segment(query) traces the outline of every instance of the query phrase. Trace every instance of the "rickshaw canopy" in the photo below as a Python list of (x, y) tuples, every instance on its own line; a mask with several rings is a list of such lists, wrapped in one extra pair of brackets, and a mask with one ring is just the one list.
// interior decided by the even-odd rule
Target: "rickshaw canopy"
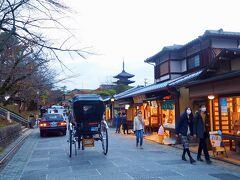
[(101, 97), (101, 96), (94, 94), (82, 94), (74, 97), (72, 101), (73, 113), (75, 120), (78, 123), (82, 123), (101, 122), (105, 108), (103, 100)]

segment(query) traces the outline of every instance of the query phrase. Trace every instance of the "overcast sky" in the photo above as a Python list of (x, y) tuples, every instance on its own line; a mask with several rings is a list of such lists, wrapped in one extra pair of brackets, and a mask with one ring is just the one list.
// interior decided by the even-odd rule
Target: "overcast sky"
[(60, 86), (66, 85), (69, 90), (75, 88), (94, 89), (98, 88), (100, 84), (113, 80), (112, 76), (116, 75), (122, 71), (122, 63), (124, 57), (126, 72), (136, 75), (131, 80), (137, 81), (133, 85), (143, 85), (145, 77), (150, 85), (153, 83), (153, 66), (143, 62), (144, 60), (160, 51), (165, 46), (176, 44), (184, 44), (194, 39), (203, 34), (205, 30), (217, 30), (221, 28), (225, 31), (233, 31), (240, 32), (240, 18), (239, 9), (240, 1), (236, 0), (220, 1), (222, 0), (169, 0), (165, 1), (157, 0), (65, 0), (65, 4), (71, 7), (74, 12), (68, 19), (65, 24), (71, 29), (79, 43), (75, 44), (78, 48), (91, 47), (87, 49), (99, 55), (91, 55), (85, 60), (77, 56), (72, 59), (69, 56), (61, 55), (65, 63), (73, 72), (65, 71), (61, 76), (77, 74), (80, 76), (60, 84)]

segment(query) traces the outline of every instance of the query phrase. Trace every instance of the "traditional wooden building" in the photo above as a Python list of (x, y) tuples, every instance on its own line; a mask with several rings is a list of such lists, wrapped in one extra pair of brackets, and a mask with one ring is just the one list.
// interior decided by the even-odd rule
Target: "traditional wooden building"
[[(219, 57), (221, 60), (235, 58), (232, 56), (238, 52), (233, 51), (231, 56), (230, 49), (236, 49), (240, 48), (240, 33), (236, 32), (225, 32), (221, 29), (216, 31), (214, 30), (207, 30), (203, 35), (184, 45), (175, 45), (168, 47), (164, 47), (160, 52), (144, 61), (148, 63), (154, 64), (154, 70), (155, 82), (159, 83), (180, 77), (180, 78), (187, 74), (195, 73), (201, 71), (201, 72), (197, 78), (202, 77), (206, 70), (211, 71), (212, 69), (208, 67), (211, 67), (216, 61)], [(202, 99), (195, 99), (189, 98), (189, 89), (182, 87), (175, 87), (179, 94), (179, 107), (176, 106), (176, 117), (183, 111), (186, 106), (192, 106), (197, 111), (198, 104), (202, 103)], [(224, 73), (222, 74), (230, 72), (229, 66), (229, 62), (225, 61), (225, 63), (221, 63), (219, 68)], [(226, 47), (229, 51), (223, 51)], [(239, 61), (235, 61), (236, 65)], [(205, 91), (204, 87), (201, 91)], [(224, 68), (228, 66), (228, 69)], [(229, 52), (229, 54), (225, 53)], [(232, 66), (235, 67), (235, 65)]]
[(221, 130), (223, 133), (223, 138), (229, 142), (230, 149), (240, 152), (240, 82), (240, 49), (236, 48), (224, 48), (215, 58), (212, 62), (210, 66), (203, 71), (200, 77), (196, 80), (188, 84), (187, 86), (189, 89), (189, 95), (190, 99), (195, 100), (200, 100), (204, 101), (208, 105), (208, 109), (210, 114), (210, 119), (211, 131), (216, 131)]
[[(197, 88), (194, 89), (194, 85), (187, 86), (188, 83), (193, 81), (197, 82), (205, 77), (210, 79), (210, 75), (213, 70), (211, 67), (216, 64), (217, 58), (221, 58), (221, 61), (228, 59), (235, 58), (237, 51), (229, 51), (231, 50), (240, 48), (240, 33), (234, 32), (225, 32), (221, 29), (219, 30), (207, 30), (203, 35), (184, 45), (176, 45), (164, 47), (162, 50), (153, 56), (146, 59), (145, 62), (154, 65), (154, 73), (155, 83), (149, 86), (143, 87), (135, 91), (124, 94), (116, 95), (116, 99), (119, 101), (132, 100), (132, 103), (128, 109), (130, 115), (128, 116), (132, 121), (136, 109), (141, 109), (148, 126), (156, 128), (160, 124), (165, 124), (166, 126), (174, 129), (176, 121), (181, 112), (183, 112), (185, 107), (188, 106), (192, 107), (194, 111), (197, 110), (200, 103), (208, 103), (207, 95), (205, 98), (199, 97), (193, 95), (193, 88), (197, 94)], [(230, 69), (225, 69), (229, 66), (229, 62), (225, 61), (221, 64), (219, 64), (219, 70), (222, 71), (225, 78), (231, 75)], [(229, 93), (234, 89), (234, 94), (240, 91), (240, 88), (236, 87), (228, 86), (232, 89)], [(200, 92), (207, 91), (209, 85), (204, 85), (204, 88), (202, 85)], [(239, 61), (235, 59), (231, 67), (234, 69), (237, 65)], [(236, 82), (238, 77), (234, 77)], [(219, 80), (224, 77), (219, 77)]]

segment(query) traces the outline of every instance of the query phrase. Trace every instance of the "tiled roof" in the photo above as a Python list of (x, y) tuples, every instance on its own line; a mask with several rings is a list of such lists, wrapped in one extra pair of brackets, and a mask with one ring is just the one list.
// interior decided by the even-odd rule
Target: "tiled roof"
[(128, 83), (126, 84), (134, 83), (136, 81), (132, 81), (127, 79), (120, 79), (115, 82), (113, 83), (119, 84), (123, 84)]
[(232, 78), (239, 77), (240, 75), (240, 71), (238, 70), (236, 71), (232, 71), (230, 72), (217, 75), (214, 76), (206, 79), (191, 81), (192, 82), (186, 85), (189, 87), (195, 85), (201, 84), (214, 82), (217, 81), (222, 81), (226, 79), (230, 79)]
[(145, 62), (153, 62), (153, 58), (154, 59), (160, 55), (168, 51), (173, 51), (181, 49), (183, 46), (184, 45), (174, 45), (170, 46), (167, 46), (163, 47), (161, 51), (154, 55), (146, 59)]
[(233, 32), (223, 31), (223, 29), (218, 29), (220, 30), (206, 30), (203, 36), (210, 35), (217, 35), (220, 36), (218, 35), (222, 36), (220, 35), (227, 36), (240, 36), (240, 32)]
[(176, 51), (182, 48), (184, 48), (191, 44), (192, 44), (199, 41), (200, 40), (206, 38), (210, 36), (233, 37), (235, 37), (240, 38), (240, 32), (233, 32), (223, 31), (223, 29), (218, 29), (220, 30), (206, 30), (203, 35), (198, 37), (199, 38), (194, 39), (191, 41), (183, 45), (178, 45), (168, 46), (164, 47), (161, 51), (150, 57), (145, 60), (145, 62), (155, 62), (156, 58), (168, 51)]
[(166, 46), (161, 50), (175, 50), (179, 49), (184, 45), (177, 45), (175, 44), (171, 46)]
[(129, 78), (134, 77), (134, 75), (126, 72), (124, 69), (122, 72), (115, 76), (113, 77), (115, 78), (119, 78), (124, 77)]
[(117, 100), (121, 98), (119, 97), (125, 96), (127, 94), (131, 93), (140, 89), (144, 88), (144, 86), (137, 86), (135, 87), (134, 87), (125, 91), (118, 94), (114, 95), (114, 98)]
[(190, 81), (195, 80), (198, 76), (199, 78), (199, 76), (203, 71), (204, 70), (199, 70), (199, 71), (189, 74), (179, 77), (176, 81), (169, 83), (169, 86), (179, 86), (184, 84)]
[(121, 94), (115, 95), (118, 97), (115, 99), (120, 99), (124, 98), (131, 97), (142, 94), (158, 91), (162, 90), (170, 86), (171, 87), (178, 86), (195, 79), (201, 74), (202, 70), (196, 72), (184, 75), (180, 77), (163, 82), (162, 83), (154, 84), (144, 87), (127, 92), (126, 91)]

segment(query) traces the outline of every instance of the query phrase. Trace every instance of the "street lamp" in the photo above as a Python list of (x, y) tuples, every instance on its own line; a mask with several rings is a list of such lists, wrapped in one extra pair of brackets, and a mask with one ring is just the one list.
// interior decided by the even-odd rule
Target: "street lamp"
[(211, 100), (212, 100), (216, 97), (213, 95), (208, 95), (208, 99)]
[(40, 93), (38, 89), (36, 93), (37, 95), (37, 109), (38, 111), (38, 107), (39, 95)]
[(209, 107), (210, 119), (210, 123), (211, 131), (213, 131), (213, 99), (216, 97), (212, 94), (210, 94), (209, 96), (208, 94), (209, 103)]
[(7, 101), (10, 97), (8, 94), (6, 97), (5, 95), (5, 100)]
[(126, 104), (125, 107), (126, 110), (128, 110), (130, 106), (129, 104)]
[(112, 119), (113, 121), (114, 117), (114, 102), (115, 100), (113, 96), (111, 99), (110, 98), (112, 108), (111, 109), (112, 113), (111, 111)]

